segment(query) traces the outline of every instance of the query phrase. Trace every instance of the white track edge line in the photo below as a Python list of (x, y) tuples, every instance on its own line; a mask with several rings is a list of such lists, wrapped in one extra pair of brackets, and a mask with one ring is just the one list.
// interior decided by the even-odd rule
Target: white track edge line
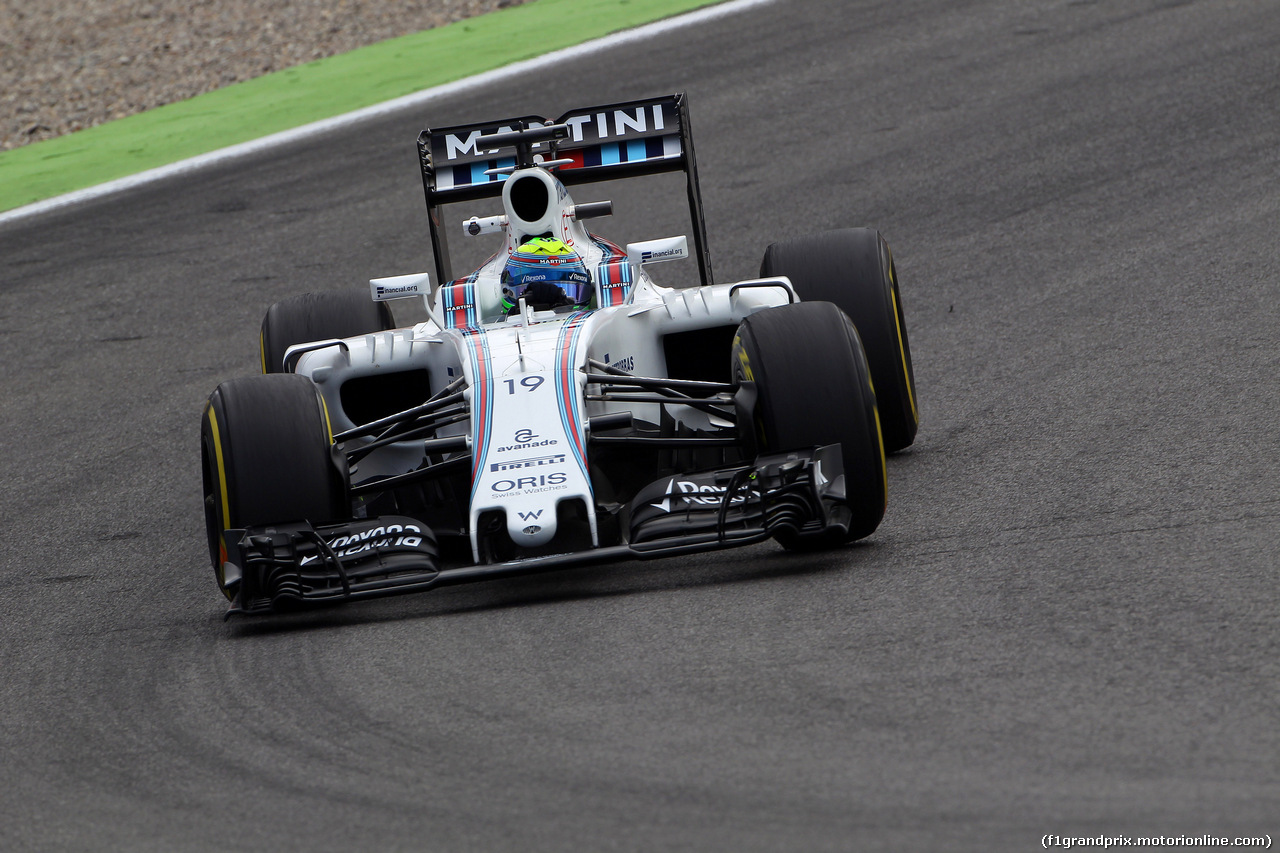
[(437, 86), (357, 110), (179, 161), (0, 213), (0, 225), (94, 200), (173, 177), (179, 176), (336, 130), (370, 119), (420, 106), (435, 99), (452, 95), (550, 66), (569, 59), (578, 58), (633, 42), (649, 39), (674, 30), (703, 23), (777, 0), (730, 0), (725, 2), (654, 22)]

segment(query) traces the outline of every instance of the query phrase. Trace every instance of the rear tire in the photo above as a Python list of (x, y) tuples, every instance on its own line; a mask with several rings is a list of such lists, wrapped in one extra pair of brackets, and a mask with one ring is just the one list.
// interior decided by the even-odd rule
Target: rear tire
[(789, 548), (829, 547), (871, 535), (885, 513), (887, 488), (883, 444), (866, 360), (856, 329), (839, 307), (827, 302), (804, 302), (760, 311), (743, 320), (734, 341), (732, 363), (737, 381), (750, 380), (756, 384), (755, 435), (761, 454), (803, 449), (837, 443), (842, 444), (847, 500), (853, 516), (847, 536), (778, 537)]
[(351, 511), (344, 458), (331, 453), (332, 437), (325, 407), (313, 383), (304, 376), (281, 374), (237, 379), (222, 383), (209, 398), (201, 425), (204, 502), (209, 549), (217, 582), (228, 598), (233, 598), (236, 579), (224, 577), (225, 552), (222, 531), (250, 526), (307, 520), (315, 526), (349, 518)]
[(802, 301), (829, 301), (840, 307), (853, 321), (865, 349), (878, 402), (886, 452), (893, 452), (911, 446), (917, 433), (919, 418), (909, 343), (892, 255), (886, 242), (876, 229), (852, 228), (799, 237), (769, 245), (761, 265), (761, 277), (788, 276)]
[(349, 338), (395, 328), (391, 311), (385, 302), (373, 302), (366, 287), (344, 290), (302, 294), (277, 302), (268, 309), (261, 327), (260, 350), (263, 373), (279, 373), (284, 371), (283, 357), (290, 346), (320, 340)]

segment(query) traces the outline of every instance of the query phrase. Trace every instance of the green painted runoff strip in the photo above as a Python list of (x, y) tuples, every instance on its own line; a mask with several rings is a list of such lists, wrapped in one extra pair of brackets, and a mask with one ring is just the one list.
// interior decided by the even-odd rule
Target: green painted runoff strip
[(64, 136), (0, 153), (0, 212), (339, 115), (715, 3), (722, 0), (534, 0), (529, 3), (390, 40), (253, 79)]

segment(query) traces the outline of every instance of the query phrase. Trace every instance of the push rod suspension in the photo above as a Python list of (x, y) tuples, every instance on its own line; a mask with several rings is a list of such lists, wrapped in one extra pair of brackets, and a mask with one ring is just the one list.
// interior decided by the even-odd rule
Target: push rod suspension
[(339, 443), (356, 437), (374, 434), (387, 427), (392, 427), (407, 420), (417, 418), (463, 400), (463, 396), (460, 390), (466, 381), (460, 376), (431, 398), (420, 405), (353, 428), (335, 436), (334, 440)]

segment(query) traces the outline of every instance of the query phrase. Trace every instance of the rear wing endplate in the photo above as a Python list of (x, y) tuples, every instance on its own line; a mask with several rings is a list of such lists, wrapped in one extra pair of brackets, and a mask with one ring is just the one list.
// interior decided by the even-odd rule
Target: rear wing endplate
[(445, 204), (502, 196), (502, 183), (517, 161), (513, 150), (501, 148), (484, 149), (478, 140), (496, 133), (556, 124), (569, 126), (568, 138), (538, 143), (531, 148), (536, 160), (548, 162), (565, 161), (548, 167), (565, 186), (683, 170), (687, 179), (687, 194), (702, 284), (711, 284), (712, 278), (686, 95), (678, 94), (573, 110), (554, 120), (538, 116), (522, 116), (498, 121), (423, 130), (418, 141), (438, 282), (452, 281), (445, 228), (439, 210)]

